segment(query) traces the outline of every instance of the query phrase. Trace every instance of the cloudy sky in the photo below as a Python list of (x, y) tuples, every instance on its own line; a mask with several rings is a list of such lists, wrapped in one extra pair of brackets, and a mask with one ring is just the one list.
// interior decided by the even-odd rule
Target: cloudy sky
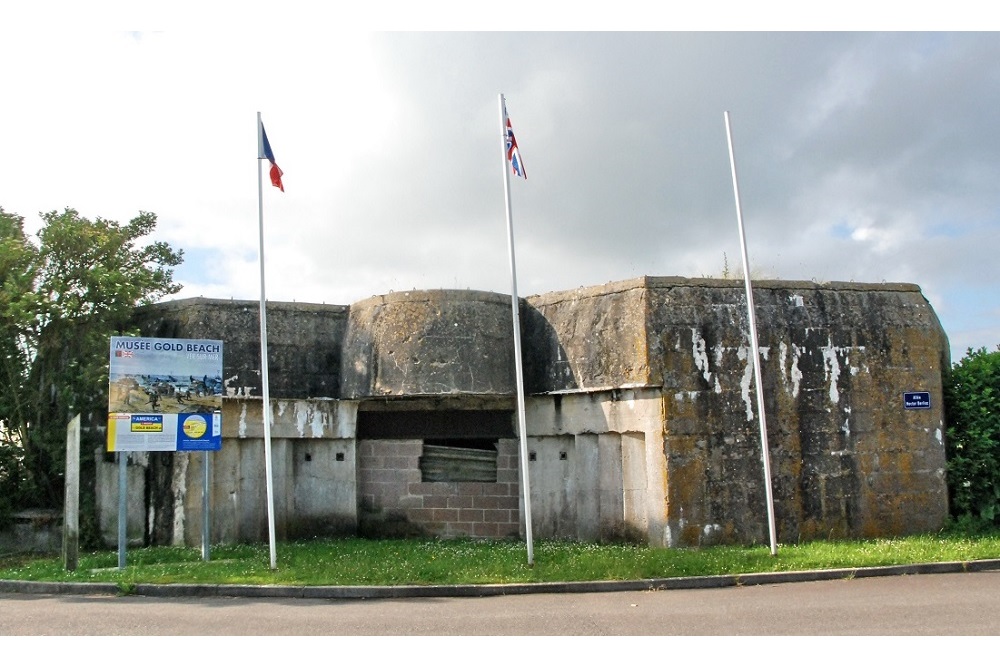
[(217, 20), (209, 26), (130, 32), (93, 25), (80, 30), (3, 29), (0, 56), (4, 62), (0, 207), (25, 216), (30, 231), (38, 230), (40, 212), (72, 207), (84, 215), (126, 221), (142, 210), (158, 214), (158, 238), (184, 250), (180, 296), (256, 299), (260, 297), (256, 113), (260, 111), (285, 182), (284, 194), (263, 180), (264, 249), (267, 299), (348, 304), (376, 294), (415, 289), (474, 289), (511, 293), (497, 96), (504, 95), (529, 179), (510, 179), (519, 295), (524, 296), (646, 275), (715, 276), (740, 272), (740, 246), (724, 114), (730, 115), (752, 277), (918, 283), (943, 322), (956, 361), (968, 347), (1000, 345), (1000, 40), (995, 32), (617, 32), (329, 31), (307, 21), (267, 31), (262, 23), (232, 30)]

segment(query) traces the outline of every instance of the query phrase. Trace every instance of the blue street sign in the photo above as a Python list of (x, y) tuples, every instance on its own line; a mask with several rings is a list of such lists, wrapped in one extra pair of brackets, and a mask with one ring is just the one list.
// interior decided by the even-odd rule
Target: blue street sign
[(931, 405), (929, 392), (905, 392), (903, 395), (904, 409), (930, 409)]

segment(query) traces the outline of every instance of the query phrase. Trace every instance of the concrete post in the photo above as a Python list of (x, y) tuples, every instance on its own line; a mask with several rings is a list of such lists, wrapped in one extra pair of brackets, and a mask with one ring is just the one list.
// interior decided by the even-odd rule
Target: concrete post
[(79, 493), (80, 477), (79, 473), (80, 463), (80, 416), (78, 413), (69, 423), (67, 429), (65, 477), (65, 494), (63, 524), (63, 557), (65, 569), (69, 571), (75, 571), (78, 565), (79, 547)]

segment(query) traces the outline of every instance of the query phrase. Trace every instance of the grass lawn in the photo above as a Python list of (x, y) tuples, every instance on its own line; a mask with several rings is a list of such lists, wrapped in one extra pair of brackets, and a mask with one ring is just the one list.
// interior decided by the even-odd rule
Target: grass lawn
[(933, 535), (858, 541), (828, 541), (779, 546), (774, 557), (767, 546), (747, 547), (724, 546), (695, 549), (671, 549), (625, 544), (594, 544), (535, 540), (533, 568), (527, 564), (526, 544), (517, 541), (320, 539), (276, 544), (277, 568), (271, 571), (269, 545), (214, 545), (206, 562), (198, 548), (164, 547), (136, 548), (126, 551), (126, 567), (119, 570), (117, 550), (81, 554), (76, 571), (65, 571), (60, 555), (0, 555), (0, 580), (62, 581), (71, 582), (249, 584), (311, 585), (422, 585), (633, 580), (637, 579), (861, 567), (991, 559), (1000, 558), (1000, 533), (968, 535), (947, 532)]

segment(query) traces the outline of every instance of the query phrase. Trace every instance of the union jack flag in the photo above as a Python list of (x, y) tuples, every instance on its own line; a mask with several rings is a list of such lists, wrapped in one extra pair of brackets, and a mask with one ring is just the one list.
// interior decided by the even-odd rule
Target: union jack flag
[(526, 174), (513, 131), (511, 123), (504, 102), (503, 109), (505, 121), (507, 159), (510, 164), (514, 174), (526, 180)]

